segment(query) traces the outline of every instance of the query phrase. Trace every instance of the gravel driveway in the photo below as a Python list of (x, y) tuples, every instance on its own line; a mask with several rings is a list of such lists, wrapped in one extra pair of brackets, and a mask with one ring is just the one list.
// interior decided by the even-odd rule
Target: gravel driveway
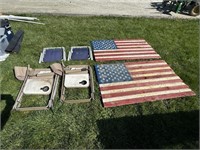
[(173, 13), (169, 14), (164, 14), (156, 9), (162, 1), (163, 0), (54, 0), (56, 1), (50, 0), (0, 0), (0, 12), (9, 14), (16, 13), (51, 13), (55, 14), (74, 15), (106, 15), (123, 16), (139, 16), (150, 17), (177, 18), (200, 18), (198, 15), (198, 17), (194, 17), (187, 15)]

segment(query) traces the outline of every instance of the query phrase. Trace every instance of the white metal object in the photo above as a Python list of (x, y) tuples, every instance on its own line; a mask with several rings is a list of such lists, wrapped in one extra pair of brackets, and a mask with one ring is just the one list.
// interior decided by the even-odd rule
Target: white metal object
[(25, 17), (21, 16), (7, 15), (2, 15), (1, 14), (0, 19), (6, 19), (10, 20), (11, 19), (24, 20), (34, 21), (35, 20), (40, 20), (35, 17)]
[(8, 39), (7, 41), (7, 36), (5, 35), (1, 37), (0, 38), (0, 62), (3, 61), (7, 60), (6, 59), (10, 54), (6, 52), (5, 51), (5, 50), (9, 44)]
[[(24, 94), (28, 94), (39, 95), (37, 94), (44, 95), (49, 95), (51, 92), (52, 87), (53, 83), (53, 77), (50, 79), (40, 79), (34, 78), (36, 79), (32, 78), (34, 79), (28, 79), (25, 85), (23, 92)], [(46, 91), (45, 91), (41, 89), (45, 87), (46, 87), (50, 88)]]
[(31, 23), (36, 24), (45, 25), (45, 23), (38, 22), (30, 21), (22, 20), (14, 19), (10, 19), (8, 20), (20, 22)]
[[(77, 88), (81, 87), (79, 88), (89, 87), (89, 74), (65, 74), (65, 79), (64, 86), (67, 88)], [(81, 84), (81, 82), (85, 82), (85, 84)]]
[(33, 21), (36, 20), (38, 21), (39, 19), (35, 17), (25, 17), (21, 16), (7, 15), (1, 15), (0, 17), (0, 21), (2, 19), (6, 20), (4, 19), (15, 21), (21, 22), (30, 23), (36, 24), (45, 25), (44, 23), (38, 22)]

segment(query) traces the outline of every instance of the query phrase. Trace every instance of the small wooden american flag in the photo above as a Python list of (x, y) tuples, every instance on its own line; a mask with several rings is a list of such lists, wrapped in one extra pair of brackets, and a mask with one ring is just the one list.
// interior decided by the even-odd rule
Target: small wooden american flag
[(150, 45), (143, 39), (135, 39), (131, 40), (99, 40), (93, 41), (91, 42), (91, 46), (93, 50), (94, 56), (96, 61), (102, 61), (121, 60), (127, 60), (146, 59), (159, 59), (160, 57)]

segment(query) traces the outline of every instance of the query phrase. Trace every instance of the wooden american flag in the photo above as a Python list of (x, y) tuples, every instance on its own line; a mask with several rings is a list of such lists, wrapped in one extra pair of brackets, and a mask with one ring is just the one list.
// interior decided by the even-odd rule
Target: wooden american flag
[(127, 60), (146, 59), (159, 59), (160, 57), (152, 47), (143, 39), (134, 39), (132, 40), (104, 40), (92, 41), (91, 43), (93, 50), (94, 56), (96, 61), (102, 61), (121, 60)]
[(125, 63), (125, 66), (128, 70), (130, 74), (133, 79), (132, 81), (119, 82), (111, 83), (99, 84), (101, 94), (104, 107), (112, 107), (131, 104), (140, 103), (150, 101), (169, 99), (180, 97), (191, 96), (196, 95), (174, 72), (165, 61), (161, 60), (155, 60), (153, 61), (131, 62)]

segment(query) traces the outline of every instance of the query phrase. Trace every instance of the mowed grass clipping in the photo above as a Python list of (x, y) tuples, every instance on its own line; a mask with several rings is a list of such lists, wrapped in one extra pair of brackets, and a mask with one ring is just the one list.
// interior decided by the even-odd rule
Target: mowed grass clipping
[[(24, 39), (21, 50), (18, 54), (11, 54), (6, 61), (0, 63), (1, 77), (1, 102), (1, 149), (83, 149), (126, 148), (169, 148), (167, 149), (192, 148), (197, 149), (199, 146), (198, 136), (199, 132), (198, 82), (198, 76), (199, 26), (198, 20), (182, 20), (160, 19), (136, 18), (108, 17), (78, 17), (60, 16), (34, 15), (47, 25), (40, 25), (15, 22), (10, 22), (14, 32), (20, 29), (25, 31)], [(13, 71), (14, 66), (27, 66), (29, 63), (32, 68), (38, 68), (49, 67), (50, 63), (38, 63), (40, 54), (43, 48), (48, 47), (65, 47), (67, 54), (71, 46), (85, 46), (89, 45), (91, 40), (104, 39), (141, 39), (145, 39), (160, 55), (192, 90), (197, 94), (197, 96), (189, 97), (130, 105), (111, 108), (103, 108), (100, 99), (100, 93), (98, 89), (98, 85), (95, 78), (95, 100), (90, 103), (78, 104), (61, 104), (59, 100), (60, 87), (55, 100), (53, 111), (42, 111), (20, 112), (11, 111), (13, 105), (22, 83), (15, 78)], [(44, 105), (49, 97), (40, 96), (26, 96), (24, 105)], [(94, 65), (98, 63), (91, 61), (71, 61), (65, 63), (65, 65), (80, 64), (85, 64)], [(70, 94), (70, 98), (78, 99), (77, 95), (81, 95), (78, 90), (71, 90)], [(87, 92), (82, 94), (87, 96)]]

